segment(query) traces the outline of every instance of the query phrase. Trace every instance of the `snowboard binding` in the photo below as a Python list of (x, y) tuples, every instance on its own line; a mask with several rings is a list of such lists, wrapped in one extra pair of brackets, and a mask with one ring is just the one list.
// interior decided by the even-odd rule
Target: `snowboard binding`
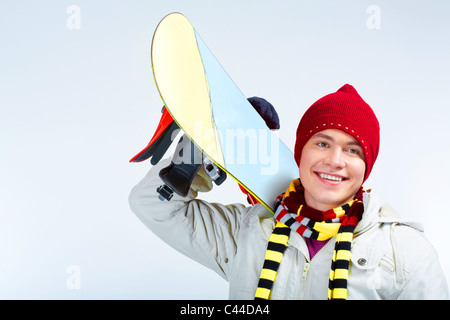
[[(222, 170), (210, 159), (202, 153), (185, 134), (179, 140), (172, 158), (170, 165), (160, 170), (159, 175), (164, 184), (156, 189), (159, 194), (158, 198), (162, 201), (166, 200), (170, 201), (174, 192), (183, 197), (187, 196), (193, 180), (202, 166), (209, 177), (213, 180), (216, 185), (220, 185), (226, 180), (227, 176), (226, 172)], [(161, 119), (153, 136), (146, 148), (129, 161), (132, 162), (140, 162), (149, 159), (152, 165), (156, 165), (161, 159), (171, 145), (177, 134), (181, 130), (163, 105)], [(278, 115), (273, 105), (263, 98), (257, 97), (251, 97), (247, 99), (264, 120), (267, 126), (272, 130), (278, 130), (280, 126)], [(259, 202), (259, 201), (240, 185), (239, 186), (242, 192), (247, 195), (247, 200), (252, 206)]]
[[(158, 196), (161, 201), (167, 200), (170, 201), (174, 192), (183, 197), (187, 196), (192, 182), (203, 164), (206, 172), (216, 185), (222, 184), (226, 180), (227, 174), (219, 168), (195, 146), (187, 136), (183, 135), (179, 140), (172, 158), (170, 165), (160, 170), (159, 175), (164, 184), (157, 188)], [(129, 161), (132, 162), (138, 162), (150, 159), (151, 165), (156, 165), (161, 159), (169, 148), (180, 129), (168, 112), (163, 106), (161, 119), (155, 133), (147, 147), (136, 156)]]

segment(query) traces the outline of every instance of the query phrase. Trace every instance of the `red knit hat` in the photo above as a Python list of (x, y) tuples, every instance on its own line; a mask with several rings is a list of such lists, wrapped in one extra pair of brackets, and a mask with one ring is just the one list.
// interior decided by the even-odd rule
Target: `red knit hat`
[(368, 178), (379, 152), (380, 136), (380, 131), (378, 119), (369, 105), (362, 99), (353, 86), (346, 84), (336, 92), (325, 96), (314, 103), (305, 113), (300, 121), (296, 135), (296, 140), (294, 152), (294, 158), (299, 166), (302, 149), (309, 138), (318, 132), (328, 129), (338, 129), (352, 136), (359, 142), (363, 149), (365, 154), (366, 171), (364, 181)]

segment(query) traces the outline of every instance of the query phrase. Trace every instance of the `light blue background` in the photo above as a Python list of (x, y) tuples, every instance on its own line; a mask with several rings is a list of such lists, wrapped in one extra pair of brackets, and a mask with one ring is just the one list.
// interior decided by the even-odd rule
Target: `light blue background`
[[(128, 192), (148, 171), (150, 163), (129, 164), (128, 160), (146, 146), (158, 123), (162, 104), (153, 81), (150, 65), (150, 48), (153, 31), (166, 14), (177, 10), (186, 15), (245, 96), (263, 96), (277, 108), (281, 122), (280, 137), (292, 150), (295, 140), (295, 130), (302, 114), (314, 101), (350, 82), (375, 111), (380, 121), (382, 138), (380, 154), (366, 187), (374, 189), (405, 218), (422, 222), (427, 236), (437, 248), (446, 274), (450, 279), (450, 254), (447, 228), (450, 224), (449, 188), (450, 86), (450, 5), (448, 1), (364, 0), (322, 1), (141, 1), (21, 1), (3, 0), (0, 6), (0, 299), (227, 299), (228, 284), (215, 274), (171, 249), (152, 234), (131, 212), (128, 205)], [(202, 198), (225, 203), (246, 201), (235, 183), (231, 179)], [(371, 15), (365, 11), (372, 4), (381, 9), (381, 29), (370, 30), (365, 23)], [(66, 24), (70, 4), (80, 7), (81, 29), (69, 30)], [(67, 282), (71, 275), (67, 271), (74, 264), (80, 271), (80, 289), (68, 289)]]

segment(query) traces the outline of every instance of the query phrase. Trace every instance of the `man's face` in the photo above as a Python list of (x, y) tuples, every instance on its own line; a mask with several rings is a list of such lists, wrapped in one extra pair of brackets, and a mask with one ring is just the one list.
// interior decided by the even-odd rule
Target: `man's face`
[(305, 198), (307, 205), (317, 210), (324, 211), (341, 206), (352, 200), (354, 196), (363, 183), (366, 168), (363, 149), (355, 138), (340, 130), (334, 129), (328, 129), (317, 133), (309, 139), (303, 148), (300, 161), (299, 168), (300, 179), (305, 190)]

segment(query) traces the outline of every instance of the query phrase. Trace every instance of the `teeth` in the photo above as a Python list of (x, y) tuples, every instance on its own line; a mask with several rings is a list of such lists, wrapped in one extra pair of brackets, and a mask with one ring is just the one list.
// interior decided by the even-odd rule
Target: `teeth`
[(319, 175), (321, 178), (335, 181), (342, 181), (342, 177), (339, 177), (326, 174), (322, 173), (319, 174)]

